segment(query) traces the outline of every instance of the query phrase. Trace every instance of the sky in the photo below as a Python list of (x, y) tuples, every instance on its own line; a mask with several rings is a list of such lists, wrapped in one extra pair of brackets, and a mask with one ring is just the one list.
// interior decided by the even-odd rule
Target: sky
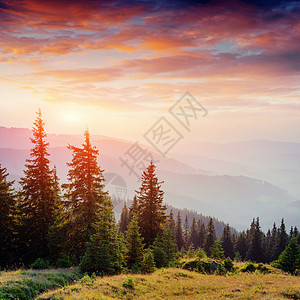
[[(300, 142), (300, 1), (265, 0), (221, 1), (150, 1), (42, 0), (0, 0), (0, 126), (31, 128), (37, 108), (41, 108), (48, 132), (80, 134), (88, 127), (91, 133), (137, 141), (163, 116), (189, 141), (208, 141), (221, 142), (260, 139)], [(190, 121), (190, 130), (185, 130), (169, 111), (187, 91), (208, 111), (205, 117), (199, 113), (198, 118)]]

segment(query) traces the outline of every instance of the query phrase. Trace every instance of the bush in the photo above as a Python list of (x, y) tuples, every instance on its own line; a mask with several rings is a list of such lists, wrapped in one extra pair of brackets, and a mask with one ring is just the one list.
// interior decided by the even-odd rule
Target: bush
[(122, 285), (123, 285), (123, 287), (130, 289), (134, 289), (135, 284), (133, 278), (129, 277), (128, 279), (124, 281)]
[(228, 271), (232, 271), (234, 266), (234, 265), (231, 259), (229, 258), (231, 257), (227, 257), (224, 261), (224, 265), (225, 267)]
[(70, 259), (67, 255), (63, 255), (62, 257), (58, 259), (56, 263), (56, 267), (61, 268), (70, 268), (72, 265), (72, 263)]
[(262, 273), (266, 274), (271, 272), (266, 266), (261, 263), (259, 263), (257, 269), (258, 270)]
[(241, 272), (254, 272), (256, 269), (255, 265), (251, 262), (248, 263), (241, 268)]
[(199, 262), (198, 260), (195, 271), (202, 274), (206, 274), (205, 270), (204, 269), (203, 265), (200, 260)]
[(196, 252), (196, 256), (200, 259), (208, 257), (207, 256), (204, 250), (205, 249), (199, 248), (198, 248)]
[(226, 270), (223, 264), (219, 263), (221, 264), (218, 264), (218, 266), (215, 272), (216, 275), (226, 275)]
[(49, 261), (47, 259), (39, 258), (29, 266), (32, 269), (46, 269), (51, 268)]

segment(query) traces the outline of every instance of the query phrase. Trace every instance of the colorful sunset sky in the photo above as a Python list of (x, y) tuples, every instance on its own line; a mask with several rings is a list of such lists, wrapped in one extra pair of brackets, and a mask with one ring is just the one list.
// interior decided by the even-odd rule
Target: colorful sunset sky
[(139, 139), (157, 119), (168, 114), (168, 109), (188, 90), (208, 111), (208, 115), (194, 123), (191, 132), (186, 135), (187, 140), (210, 141), (229, 141), (262, 139), (300, 142), (300, 2), (276, 0), (210, 1), (153, 1), (39, 0), (0, 0), (0, 126), (31, 128), (37, 108), (41, 108), (48, 133), (82, 133), (88, 127), (91, 133), (134, 140)]

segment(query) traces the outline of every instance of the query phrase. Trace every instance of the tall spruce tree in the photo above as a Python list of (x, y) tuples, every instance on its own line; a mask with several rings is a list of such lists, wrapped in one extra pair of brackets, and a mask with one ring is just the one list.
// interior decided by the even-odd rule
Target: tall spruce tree
[(187, 215), (186, 215), (184, 223), (184, 246), (187, 251), (190, 245), (190, 235), (189, 228), (188, 219)]
[(236, 254), (238, 252), (240, 256), (242, 261), (244, 261), (246, 258), (246, 256), (248, 248), (248, 242), (246, 233), (244, 231), (240, 233), (235, 243), (234, 249)]
[(95, 231), (91, 236), (84, 255), (81, 260), (79, 267), (80, 272), (94, 273), (101, 275), (110, 275), (120, 273), (121, 269), (122, 269), (123, 259), (122, 249), (120, 240), (114, 220), (113, 208), (109, 200), (97, 214), (96, 222), (93, 225)]
[(175, 228), (176, 226), (173, 214), (173, 212), (171, 209), (170, 214), (168, 217), (167, 229), (168, 228), (169, 228), (175, 237)]
[(158, 234), (162, 232), (164, 228), (166, 221), (166, 217), (165, 213), (166, 207), (163, 203), (163, 196), (164, 192), (160, 189), (163, 182), (159, 182), (157, 177), (155, 171), (156, 166), (151, 161), (146, 171), (143, 172), (142, 177), (142, 183), (140, 189), (136, 191), (138, 208), (137, 206), (137, 214), (142, 235), (147, 246), (151, 245)]
[(229, 225), (228, 223), (227, 225), (225, 225), (221, 239), (222, 246), (224, 250), (224, 253), (225, 257), (229, 257), (232, 259), (234, 259), (235, 254), (234, 253), (234, 247), (232, 239), (232, 237)]
[(26, 160), (24, 176), (20, 181), (21, 186), (20, 197), (21, 223), (20, 236), (25, 238), (23, 240), (22, 258), (25, 263), (29, 263), (40, 257), (44, 258), (49, 256), (50, 251), (49, 242), (49, 238), (50, 230), (55, 222), (57, 210), (60, 204), (60, 198), (57, 192), (57, 184), (55, 180), (55, 176), (54, 171), (50, 169), (50, 165), (48, 149), (49, 143), (45, 142), (46, 134), (44, 128), (44, 124), (40, 110), (38, 110), (36, 119), (32, 131), (34, 136), (31, 139), (33, 146), (30, 153), (31, 158)]
[(263, 246), (263, 234), (260, 228), (259, 219), (258, 217), (255, 222), (255, 219), (253, 219), (250, 229), (249, 234), (249, 244), (247, 253), (246, 257), (248, 261), (249, 260), (256, 262), (264, 262), (265, 260), (265, 256)]
[(130, 222), (135, 215), (137, 216), (138, 212), (138, 203), (136, 195), (133, 198), (133, 200), (129, 209), (129, 224)]
[(129, 219), (129, 213), (127, 207), (126, 202), (125, 200), (124, 204), (121, 214), (119, 224), (119, 231), (123, 233), (126, 231), (127, 231), (130, 220)]
[(214, 225), (213, 220), (211, 217), (207, 225), (206, 230), (207, 234), (203, 245), (204, 249), (209, 256), (211, 254), (210, 250), (217, 238), (216, 239), (216, 234)]
[(197, 224), (197, 228), (198, 242), (197, 241), (198, 247), (204, 248), (203, 247), (206, 236), (206, 229), (204, 224), (202, 220), (199, 220)]
[(110, 200), (107, 192), (104, 191), (104, 182), (103, 171), (98, 164), (97, 159), (99, 152), (91, 143), (88, 130), (86, 130), (84, 134), (85, 140), (81, 148), (69, 145), (68, 147), (72, 152), (72, 159), (71, 163), (68, 163), (69, 168), (68, 175), (68, 179), (69, 183), (63, 185), (64, 190), (65, 188), (66, 207), (70, 212), (70, 218), (68, 239), (69, 251), (71, 252), (79, 258), (85, 251), (86, 247), (86, 243), (90, 240), (90, 236), (95, 232), (94, 228), (92, 224), (96, 223), (98, 218), (98, 214), (101, 210)]
[(197, 231), (197, 227), (195, 218), (193, 218), (192, 223), (190, 230), (190, 242), (193, 246), (195, 250), (198, 246)]
[(180, 211), (178, 211), (176, 222), (175, 229), (175, 238), (177, 246), (177, 249), (180, 251), (184, 245), (183, 235), (182, 228), (182, 222), (181, 218)]
[(296, 270), (300, 268), (300, 246), (297, 242), (296, 238), (293, 236), (286, 247), (284, 251), (281, 253), (277, 262), (281, 270), (288, 272), (292, 274), (294, 274)]
[(281, 222), (281, 224), (277, 231), (277, 235), (276, 235), (274, 247), (273, 254), (273, 259), (277, 259), (287, 245), (289, 240), (288, 235), (286, 232), (284, 221), (284, 219), (282, 219)]
[(17, 234), (16, 236), (17, 222), (17, 213), (16, 198), (12, 188), (13, 181), (8, 181), (7, 177), (8, 177), (7, 169), (0, 165), (0, 269), (11, 266), (14, 259), (13, 255), (16, 249), (16, 242)]
[(138, 223), (137, 217), (135, 215), (131, 221), (128, 226), (128, 230), (126, 233), (126, 245), (125, 260), (128, 268), (134, 271), (137, 271), (141, 269), (144, 255), (144, 250), (143, 237), (141, 237), (140, 230)]

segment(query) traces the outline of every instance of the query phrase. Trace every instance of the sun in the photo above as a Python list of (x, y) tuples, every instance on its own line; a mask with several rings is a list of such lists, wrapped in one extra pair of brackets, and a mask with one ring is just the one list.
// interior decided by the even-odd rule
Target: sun
[(65, 121), (70, 122), (77, 122), (81, 120), (82, 118), (82, 114), (81, 116), (80, 112), (70, 110), (68, 111), (63, 112), (62, 116)]

